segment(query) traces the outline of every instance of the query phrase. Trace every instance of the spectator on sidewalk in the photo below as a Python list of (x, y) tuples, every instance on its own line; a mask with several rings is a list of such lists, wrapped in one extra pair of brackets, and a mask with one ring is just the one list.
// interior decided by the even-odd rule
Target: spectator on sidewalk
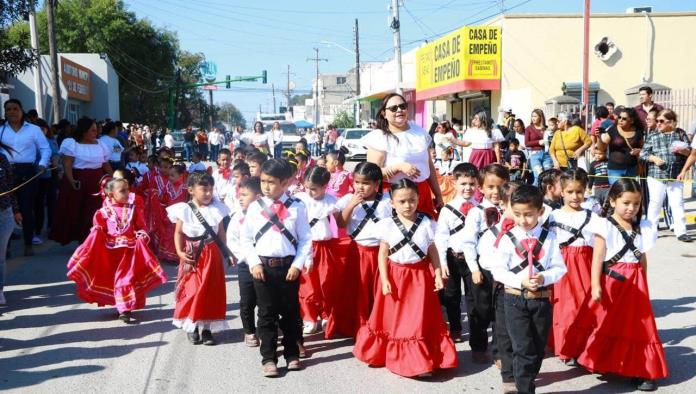
[(638, 158), (645, 139), (644, 128), (644, 124), (641, 120), (636, 110), (632, 108), (623, 108), (617, 111), (617, 123), (613, 125), (600, 134), (600, 140), (607, 146), (609, 183), (612, 184), (620, 177), (633, 177), (639, 175), (638, 166)]
[(652, 98), (653, 92), (652, 88), (648, 86), (643, 86), (639, 88), (639, 98), (640, 104), (639, 104), (633, 108), (637, 112), (638, 116), (643, 123), (645, 122), (647, 115), (651, 110), (661, 111), (665, 108), (663, 106), (654, 102)]
[(189, 125), (183, 135), (183, 147), (184, 161), (189, 162), (192, 160), (192, 156), (194, 152), (194, 145), (196, 137), (195, 133), (192, 130), (192, 126)]
[(216, 162), (220, 150), (224, 143), (224, 135), (220, 132), (218, 128), (213, 128), (213, 130), (209, 133), (208, 138), (210, 146), (210, 160)]
[(208, 161), (208, 137), (206, 132), (204, 129), (200, 129), (196, 134), (196, 140), (198, 151), (202, 155), (203, 161)]
[(284, 133), (281, 127), (279, 122), (274, 122), (271, 130), (273, 142), (273, 158), (281, 158), (283, 147), (283, 141)]

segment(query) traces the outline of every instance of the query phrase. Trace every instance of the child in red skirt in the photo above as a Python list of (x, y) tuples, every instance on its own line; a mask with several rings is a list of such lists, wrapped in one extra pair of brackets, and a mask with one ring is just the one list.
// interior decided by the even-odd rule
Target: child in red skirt
[(166, 218), (166, 214), (159, 198), (166, 193), (167, 184), (169, 183), (169, 173), (174, 161), (165, 152), (161, 152), (157, 159), (156, 166), (144, 176), (141, 185), (141, 189), (144, 193), (145, 201), (146, 225), (152, 230), (151, 244), (152, 250), (158, 250), (158, 232)]
[(635, 220), (641, 217), (641, 187), (634, 179), (619, 179), (611, 186), (606, 203), (608, 218), (600, 220), (591, 229), (595, 234), (591, 279), (591, 290), (597, 324), (578, 362), (592, 372), (617, 374), (623, 376), (637, 378), (637, 390), (652, 391), (657, 388), (655, 380), (668, 377), (668, 370), (663, 347), (658, 335), (647, 284), (647, 261), (646, 252), (654, 246), (657, 236), (657, 224), (643, 221), (638, 225)]
[(553, 297), (553, 326), (552, 331), (555, 354), (568, 365), (577, 366), (576, 358), (583, 352), (592, 328), (593, 313), (589, 310), (591, 269), (594, 237), (590, 230), (600, 218), (595, 214), (582, 207), (588, 182), (587, 173), (579, 167), (563, 173), (560, 178), (560, 187), (564, 203), (563, 208), (552, 211), (550, 220), (555, 230), (567, 272), (554, 286)]
[(229, 328), (225, 319), (226, 311), (226, 298), (225, 275), (221, 249), (218, 245), (219, 240), (226, 239), (223, 219), (229, 215), (227, 207), (221, 202), (213, 197), (214, 180), (209, 174), (197, 172), (190, 175), (187, 180), (188, 192), (192, 200), (188, 203), (181, 202), (168, 207), (166, 211), (171, 222), (176, 223), (174, 237), (177, 254), (180, 260), (175, 297), (176, 302), (173, 320), (175, 326), (184, 330), (192, 344), (216, 345), (212, 333)]
[(345, 161), (346, 161), (344, 148), (339, 149), (341, 150), (327, 153), (326, 158), (326, 168), (330, 173), (331, 176), (327, 192), (337, 198), (341, 198), (352, 191), (352, 187), (353, 181), (351, 172), (344, 169)]
[(351, 306), (355, 317), (353, 336), (358, 328), (367, 321), (370, 315), (375, 293), (379, 288), (377, 259), (381, 235), (378, 231), (377, 226), (378, 221), (385, 218), (391, 217), (392, 209), (388, 194), (382, 194), (382, 171), (376, 164), (368, 162), (362, 162), (356, 166), (353, 175), (353, 182), (354, 193), (345, 195), (335, 204), (338, 211), (335, 217), (339, 227), (347, 228), (348, 233), (354, 242), (347, 257), (346, 269), (344, 273), (344, 278), (346, 285), (345, 294), (353, 294), (355, 298), (355, 304), (349, 305), (340, 313), (350, 313)]
[(115, 305), (119, 313), (119, 319), (126, 323), (133, 323), (131, 311), (145, 307), (146, 293), (155, 287), (166, 282), (167, 278), (147, 244), (148, 240), (141, 203), (135, 194), (129, 192), (128, 183), (125, 179), (111, 179), (106, 182), (104, 188), (104, 206), (94, 214), (93, 221), (94, 225), (87, 239), (75, 251), (68, 264), (68, 277), (77, 284), (77, 294), (83, 301), (100, 305)]
[(434, 369), (456, 368), (458, 363), (455, 347), (441, 313), (437, 292), (444, 288), (443, 277), (437, 250), (434, 244), (435, 222), (417, 211), (419, 192), (417, 184), (408, 179), (403, 179), (391, 184), (391, 202), (396, 212), (393, 216), (381, 220), (376, 226), (380, 238), (379, 255), (379, 272), (381, 291), (377, 293), (373, 309), (368, 321), (358, 331), (353, 354), (360, 360), (372, 366), (384, 366), (395, 374), (408, 377), (429, 377)]
[[(238, 277), (240, 293), (240, 317), (245, 335), (245, 345), (249, 347), (255, 347), (259, 346), (259, 340), (256, 334), (255, 311), (257, 304), (257, 299), (254, 287), (254, 282), (241, 245), (240, 232), (245, 220), (248, 207), (261, 196), (260, 178), (256, 177), (245, 177), (239, 179), (236, 184), (238, 196), (236, 200), (238, 203), (238, 208), (231, 217), (230, 224), (227, 229), (227, 244), (233, 255), (238, 268)], [(241, 165), (245, 166), (248, 173), (248, 166), (243, 162), (234, 167)]]
[[(165, 190), (163, 194), (158, 197), (163, 211), (168, 207), (188, 200), (188, 193), (186, 189), (186, 184), (187, 172), (185, 166), (177, 164), (171, 167), (169, 171), (169, 178), (165, 185)], [(168, 220), (162, 220), (156, 229), (158, 234), (157, 251), (157, 255), (160, 261), (170, 262), (175, 264), (179, 258), (176, 251), (174, 240), (175, 224)]]

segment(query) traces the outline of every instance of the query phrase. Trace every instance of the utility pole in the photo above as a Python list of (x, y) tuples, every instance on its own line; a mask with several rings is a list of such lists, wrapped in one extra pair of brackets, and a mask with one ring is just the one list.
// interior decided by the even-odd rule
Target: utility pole
[[(589, 106), (590, 102), (589, 97), (589, 53), (590, 19), (590, 0), (584, 0), (584, 12), (583, 19), (584, 29), (583, 52), (583, 60), (582, 99), (582, 103), (587, 113), (585, 116), (585, 127), (586, 131), (589, 121)], [(581, 116), (583, 116), (583, 112), (581, 110)]]
[(356, 127), (359, 127), (360, 121), (360, 110), (361, 106), (358, 98), (361, 94), (360, 73), (360, 66), (359, 43), (359, 31), (358, 20), (356, 17), (354, 26), (355, 48), (355, 62), (356, 60), (355, 69), (356, 84), (355, 115), (355, 123)]
[(401, 49), (400, 31), (399, 8), (399, 0), (391, 0), (391, 7), (392, 17), (390, 25), (393, 31), (393, 41), (395, 58), (396, 66), (397, 81), (396, 92), (400, 94), (404, 93), (403, 92), (402, 85), (402, 72)]
[(214, 110), (213, 103), (213, 91), (211, 88), (209, 91), (209, 115), (210, 129), (208, 130), (212, 131), (214, 122), (214, 113), (213, 115)]
[(323, 58), (319, 58), (319, 48), (314, 48), (315, 54), (315, 58), (307, 58), (307, 61), (316, 61), (316, 85), (314, 93), (314, 123), (315, 127), (318, 127), (319, 121), (319, 107), (318, 103), (319, 93), (319, 61), (328, 61), (328, 59)]
[(51, 91), (52, 97), (52, 104), (53, 118), (51, 123), (57, 123), (60, 119), (60, 91), (58, 69), (58, 60), (55, 33), (55, 19), (54, 15), (55, 5), (55, 0), (49, 0), (45, 2), (47, 9), (48, 38), (49, 42), (49, 52), (51, 59), (51, 81), (52, 87)]
[(276, 113), (276, 101), (274, 85), (272, 82), (272, 88), (273, 106), (273, 113)]
[(287, 75), (287, 89), (285, 93), (287, 100), (287, 104), (288, 110), (294, 118), (294, 114), (292, 110), (291, 101), (291, 85), (290, 76), (296, 74), (290, 72), (290, 65), (287, 65), (287, 73), (283, 73)]
[[(43, 107), (43, 94), (42, 87), (41, 68), (42, 64), (41, 59), (39, 55), (39, 59), (34, 71), (34, 80), (35, 108), (38, 114), (39, 118), (44, 118)], [(39, 53), (37, 25), (36, 24), (36, 15), (33, 6), (29, 13), (29, 21), (32, 49), (37, 53)], [(54, 121), (53, 123), (58, 123)]]

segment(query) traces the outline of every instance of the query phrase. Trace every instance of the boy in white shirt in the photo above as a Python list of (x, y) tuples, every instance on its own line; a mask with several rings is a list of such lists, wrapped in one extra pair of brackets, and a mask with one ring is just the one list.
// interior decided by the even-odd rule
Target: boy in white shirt
[(192, 164), (189, 166), (188, 171), (189, 173), (198, 172), (206, 172), (207, 168), (205, 164), (201, 161), (202, 159), (202, 154), (199, 152), (194, 152), (192, 155)]
[(549, 286), (555, 283), (567, 272), (555, 234), (550, 228), (549, 224), (540, 221), (544, 213), (543, 195), (539, 189), (530, 185), (521, 185), (512, 194), (509, 205), (516, 225), (499, 238), (498, 246), (493, 257), (493, 275), (496, 281), (503, 283), (505, 287), (505, 312), (506, 324), (513, 348), (513, 372), (518, 392), (529, 393), (535, 392), (534, 381), (541, 367), (552, 319), (552, 311)]

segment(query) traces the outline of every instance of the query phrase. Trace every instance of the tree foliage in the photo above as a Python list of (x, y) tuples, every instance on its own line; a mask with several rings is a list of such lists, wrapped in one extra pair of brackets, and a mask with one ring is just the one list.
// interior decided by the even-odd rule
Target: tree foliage
[(341, 111), (336, 114), (333, 124), (338, 128), (349, 128), (354, 127), (355, 123), (354, 122), (354, 117), (346, 111)]
[(306, 93), (308, 94), (295, 95), (291, 97), (291, 105), (304, 105), (306, 99), (310, 99), (313, 97), (311, 93)]
[[(22, 46), (17, 46), (8, 34), (9, 28), (12, 24), (23, 19), (36, 5), (36, 0), (0, 0), (0, 74), (18, 74), (35, 65), (38, 60), (38, 53), (31, 49), (30, 45)], [(27, 28), (23, 33), (23, 41), (29, 42), (29, 36), (28, 23)]]
[(221, 103), (217, 111), (217, 114), (219, 121), (229, 123), (231, 127), (239, 124), (244, 128), (246, 128), (246, 121), (242, 113), (233, 104), (224, 102), (225, 103)]

